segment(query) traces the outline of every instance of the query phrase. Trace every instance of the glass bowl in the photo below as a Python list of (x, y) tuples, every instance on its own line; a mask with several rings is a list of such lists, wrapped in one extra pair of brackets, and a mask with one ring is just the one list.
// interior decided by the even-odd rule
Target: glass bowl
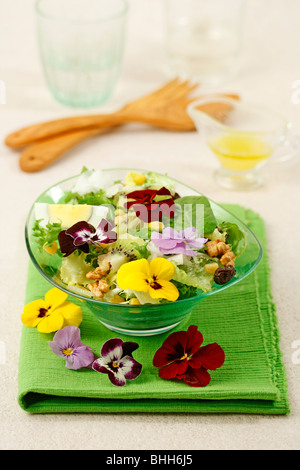
[[(31, 260), (36, 268), (44, 277), (50, 283), (70, 295), (85, 301), (88, 307), (102, 324), (109, 329), (121, 334), (136, 336), (146, 336), (160, 334), (172, 329), (188, 317), (192, 310), (203, 300), (235, 285), (251, 273), (258, 265), (262, 256), (262, 247), (256, 236), (242, 221), (213, 201), (209, 200), (218, 223), (225, 221), (237, 224), (246, 236), (246, 243), (243, 251), (235, 261), (236, 276), (226, 284), (222, 285), (214, 284), (211, 292), (203, 293), (200, 289), (195, 296), (187, 299), (161, 304), (130, 305), (107, 302), (90, 298), (77, 291), (75, 287), (63, 284), (61, 280), (55, 277), (55, 272), (60, 266), (62, 259), (59, 255), (50, 255), (45, 252), (41, 253), (36, 244), (32, 235), (32, 228), (35, 221), (34, 204), (38, 202), (57, 204), (61, 203), (63, 195), (72, 189), (79, 177), (78, 175), (57, 183), (42, 193), (35, 201), (29, 213), (26, 224), (25, 233), (26, 244)], [(147, 174), (147, 170), (125, 168), (127, 169), (108, 169), (103, 171), (107, 185), (113, 185), (116, 180), (124, 180), (129, 170)], [(202, 194), (177, 180), (171, 178), (175, 185), (176, 191), (182, 196)]]

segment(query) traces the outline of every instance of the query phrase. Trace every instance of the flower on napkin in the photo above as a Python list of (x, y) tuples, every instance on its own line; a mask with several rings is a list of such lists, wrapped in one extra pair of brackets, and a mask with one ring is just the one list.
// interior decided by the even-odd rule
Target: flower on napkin
[[(169, 217), (174, 217), (175, 209), (174, 205), (174, 201), (169, 190), (164, 187), (159, 190), (154, 190), (150, 189), (140, 190), (134, 191), (126, 195), (127, 199), (134, 199), (125, 203), (125, 208), (128, 209), (131, 207), (133, 207), (137, 217), (143, 221), (149, 223), (161, 220), (163, 213)], [(160, 198), (163, 196), (170, 196), (170, 197), (163, 199)], [(156, 197), (159, 200), (155, 200)]]
[(191, 325), (187, 331), (181, 331), (170, 334), (155, 354), (153, 360), (153, 365), (159, 368), (159, 377), (166, 379), (183, 379), (186, 384), (195, 387), (203, 387), (209, 385), (211, 377), (207, 370), (215, 370), (223, 365), (225, 358), (224, 350), (216, 343), (209, 344), (201, 347), (203, 340), (203, 336), (196, 325)]
[(108, 374), (108, 377), (112, 384), (119, 386), (123, 386), (126, 384), (126, 380), (134, 380), (141, 374), (142, 368), (142, 364), (138, 363), (132, 356), (132, 353), (139, 347), (137, 343), (133, 342), (123, 342), (121, 339), (113, 338), (104, 343), (101, 350), (101, 357), (94, 361), (92, 367), (97, 372)]
[(68, 229), (60, 232), (58, 236), (61, 251), (65, 257), (70, 255), (77, 249), (85, 253), (89, 253), (89, 243), (98, 246), (104, 244), (109, 244), (115, 242), (118, 235), (113, 230), (113, 224), (109, 221), (105, 219), (102, 219), (96, 230), (92, 225), (85, 221), (78, 222)]
[(48, 341), (49, 345), (52, 350), (58, 357), (62, 357), (66, 362), (66, 367), (69, 369), (77, 370), (84, 367), (88, 367), (92, 364), (96, 357), (91, 348), (83, 343), (81, 342), (80, 329), (74, 326), (67, 326), (57, 331), (53, 338), (53, 341)]
[(171, 301), (176, 301), (179, 295), (178, 289), (174, 284), (170, 282), (175, 273), (175, 268), (172, 262), (164, 258), (158, 257), (149, 262), (145, 259), (131, 261), (122, 265), (117, 274), (117, 282), (119, 287), (124, 290), (129, 289), (136, 291), (149, 293), (151, 298), (156, 299), (162, 298)]
[(82, 309), (74, 303), (66, 301), (68, 294), (57, 288), (53, 288), (47, 292), (44, 299), (39, 299), (31, 302), (24, 307), (23, 312), (21, 316), (21, 320), (24, 325), (28, 327), (37, 327), (38, 331), (42, 333), (50, 333), (58, 330), (65, 326), (79, 326), (82, 321)]
[(193, 227), (190, 227), (180, 231), (178, 231), (170, 227), (166, 227), (162, 232), (163, 233), (153, 232), (151, 235), (151, 240), (160, 250), (163, 255), (174, 254), (182, 254), (188, 256), (194, 256), (198, 254), (194, 249), (198, 250), (203, 248), (208, 239), (204, 238), (199, 238), (198, 235), (197, 229)]

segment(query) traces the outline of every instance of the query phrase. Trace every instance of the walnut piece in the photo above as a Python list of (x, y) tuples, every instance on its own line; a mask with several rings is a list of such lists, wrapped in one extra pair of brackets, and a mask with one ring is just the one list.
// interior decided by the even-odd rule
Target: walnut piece
[(230, 251), (230, 246), (228, 245), (223, 241), (221, 241), (217, 240), (217, 246), (219, 255), (222, 255), (229, 251)]
[(234, 265), (235, 254), (231, 251), (227, 251), (220, 259), (220, 261), (223, 266), (227, 266), (230, 263), (232, 266), (232, 261)]
[(98, 262), (98, 266), (102, 268), (102, 270), (106, 272), (107, 275), (111, 268), (110, 257), (111, 256), (110, 253), (107, 253), (103, 255), (99, 255), (97, 260)]
[(209, 256), (214, 257), (219, 257), (222, 265), (225, 266), (229, 265), (234, 266), (234, 263), (235, 255), (228, 244), (221, 240), (218, 239), (214, 241), (208, 241), (206, 244), (206, 251)]
[(101, 279), (106, 276), (109, 272), (111, 268), (110, 259), (110, 255), (108, 254), (104, 254), (106, 255), (100, 255), (98, 258), (98, 266), (95, 270), (89, 271), (86, 275), (87, 279), (92, 280), (97, 280)]
[(213, 257), (217, 257), (219, 253), (218, 254), (217, 242), (215, 241), (208, 241), (206, 244), (206, 251), (209, 256)]
[(96, 280), (95, 282), (87, 285), (88, 289), (92, 292), (95, 297), (102, 298), (106, 292), (107, 293), (109, 290), (109, 286), (106, 280)]

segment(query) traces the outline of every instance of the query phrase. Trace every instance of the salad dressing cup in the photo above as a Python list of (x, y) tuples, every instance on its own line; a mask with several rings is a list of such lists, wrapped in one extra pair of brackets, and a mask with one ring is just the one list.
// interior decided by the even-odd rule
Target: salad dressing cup
[[(192, 310), (205, 298), (208, 302), (210, 296), (218, 294), (240, 282), (258, 266), (262, 256), (262, 247), (254, 233), (239, 219), (219, 205), (210, 200), (209, 201), (218, 225), (224, 221), (237, 225), (244, 235), (244, 242), (240, 253), (235, 262), (236, 275), (224, 285), (214, 284), (211, 291), (205, 293), (198, 288), (196, 295), (176, 301), (157, 304), (132, 305), (128, 303), (111, 303), (86, 296), (87, 291), (76, 286), (64, 284), (56, 273), (61, 267), (62, 257), (57, 254), (52, 255), (40, 250), (34, 238), (32, 230), (36, 221), (35, 214), (35, 203), (61, 204), (64, 200), (65, 194), (73, 190), (81, 175), (77, 175), (56, 184), (46, 190), (37, 198), (28, 215), (25, 232), (25, 239), (30, 258), (34, 266), (49, 283), (70, 295), (85, 301), (88, 307), (102, 324), (109, 329), (118, 333), (135, 336), (145, 336), (161, 334), (174, 328), (183, 321), (187, 319)], [(139, 169), (113, 169), (103, 170), (105, 188), (110, 187), (120, 180), (124, 181), (128, 172), (133, 171), (147, 175), (147, 171)], [(181, 197), (188, 196), (202, 196), (199, 192), (172, 178), (168, 178), (175, 190)], [(157, 184), (161, 185), (166, 179), (166, 175), (154, 173), (157, 177)], [(205, 314), (205, 306), (199, 310), (199, 322)]]
[[(188, 106), (187, 111), (194, 122), (201, 138), (210, 150), (210, 153), (218, 159), (220, 167), (215, 173), (215, 177), (218, 184), (226, 189), (239, 190), (250, 190), (262, 186), (263, 179), (259, 171), (262, 167), (272, 164), (287, 164), (297, 161), (300, 155), (300, 136), (291, 134), (291, 123), (275, 113), (239, 102), (230, 98), (212, 97), (197, 100)], [(227, 105), (227, 110), (221, 122), (200, 110), (200, 106), (210, 105), (215, 102)]]

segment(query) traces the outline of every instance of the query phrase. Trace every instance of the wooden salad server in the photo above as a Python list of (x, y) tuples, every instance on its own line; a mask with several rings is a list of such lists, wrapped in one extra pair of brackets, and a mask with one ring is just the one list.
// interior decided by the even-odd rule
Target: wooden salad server
[[(194, 123), (187, 113), (186, 106), (197, 98), (187, 99), (186, 96), (198, 86), (175, 79), (168, 83), (157, 91), (126, 105), (120, 110), (111, 114), (80, 116), (71, 117), (37, 124), (24, 128), (9, 135), (5, 141), (6, 145), (15, 149), (29, 145), (22, 153), (20, 159), (20, 166), (23, 171), (30, 172), (40, 171), (51, 164), (82, 141), (120, 125), (130, 122), (138, 122), (173, 131), (190, 131), (195, 130)], [(220, 120), (224, 119), (228, 111), (228, 105), (216, 102), (200, 107), (203, 111)], [(220, 94), (220, 96), (229, 96), (239, 100), (238, 95), (226, 94)]]

